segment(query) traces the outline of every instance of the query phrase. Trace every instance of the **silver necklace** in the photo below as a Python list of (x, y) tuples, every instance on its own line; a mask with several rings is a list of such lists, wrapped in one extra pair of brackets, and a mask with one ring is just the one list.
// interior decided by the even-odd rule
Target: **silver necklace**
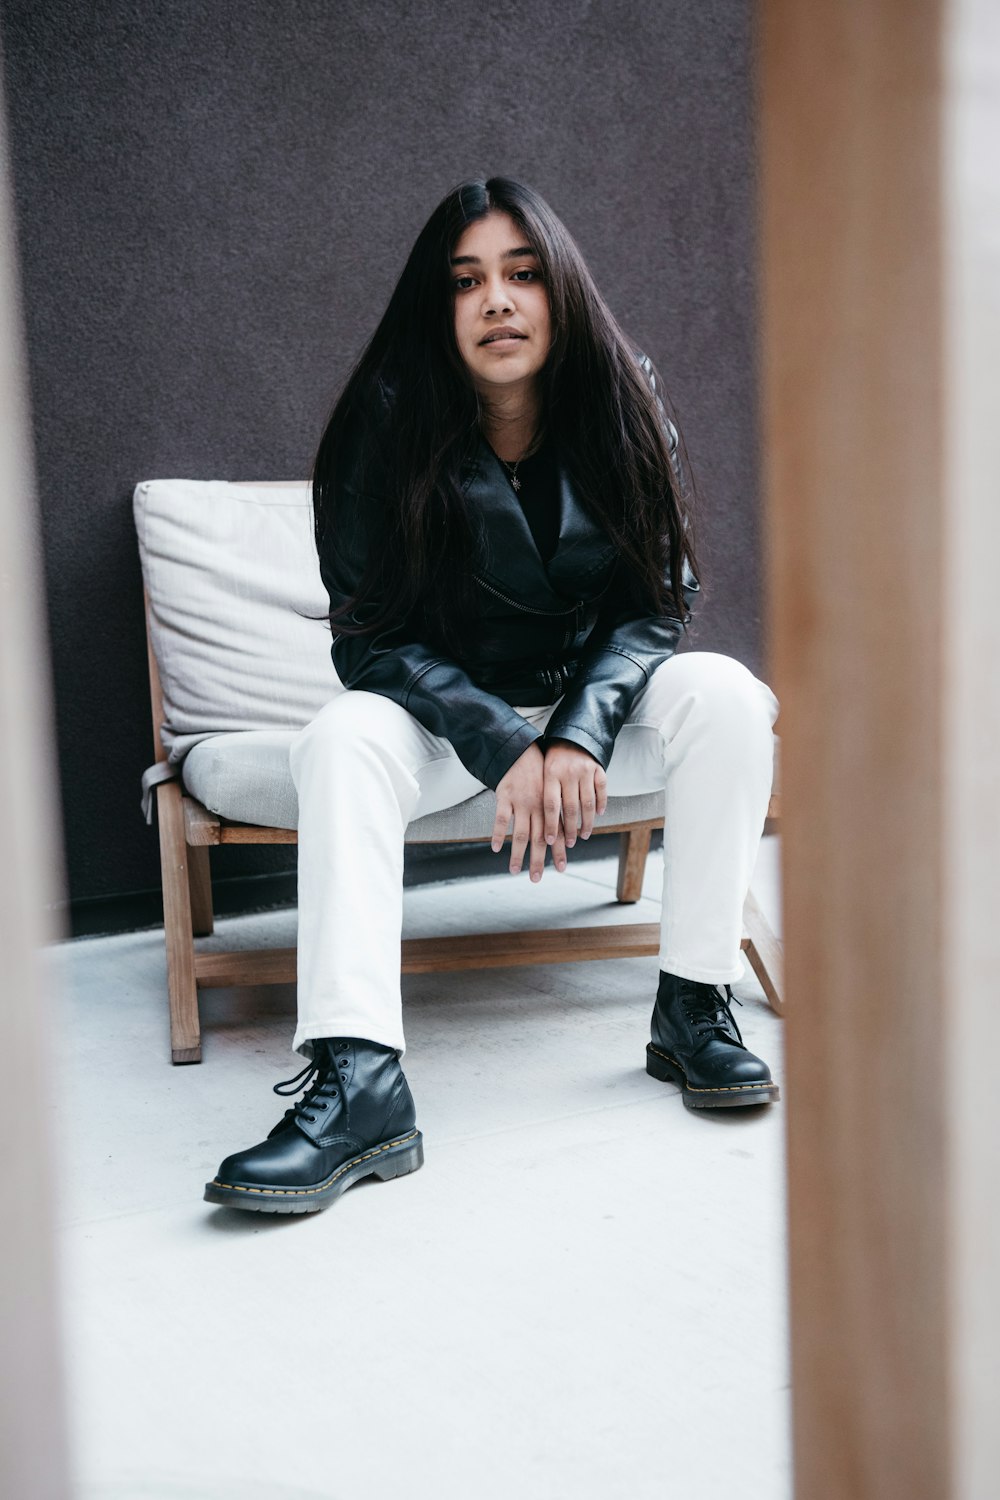
[(499, 459), (507, 472), (509, 481), (516, 494), (522, 489), (522, 482), (517, 476), (517, 470), (521, 462), (537, 447), (541, 434), (537, 432), (533, 437), (524, 451), (512, 465), (507, 460)]
[(522, 489), (522, 481), (517, 478), (517, 469), (524, 455), (522, 455), (512, 466), (505, 460), (500, 460), (508, 474), (509, 481), (516, 494)]

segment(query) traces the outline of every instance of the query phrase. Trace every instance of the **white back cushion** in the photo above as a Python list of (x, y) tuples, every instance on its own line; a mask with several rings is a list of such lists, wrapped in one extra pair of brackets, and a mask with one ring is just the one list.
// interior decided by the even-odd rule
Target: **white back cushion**
[(308, 483), (244, 485), (218, 481), (154, 480), (140, 483), (134, 491), (134, 513), (145, 585), (150, 600), (150, 630), (163, 693), (164, 718), (163, 741), (171, 763), (177, 763), (194, 743), (218, 732), (303, 727), (341, 688), (330, 657), (331, 636), (327, 622), (301, 618), (328, 612), (329, 600), (321, 580), (312, 529), (311, 493)]

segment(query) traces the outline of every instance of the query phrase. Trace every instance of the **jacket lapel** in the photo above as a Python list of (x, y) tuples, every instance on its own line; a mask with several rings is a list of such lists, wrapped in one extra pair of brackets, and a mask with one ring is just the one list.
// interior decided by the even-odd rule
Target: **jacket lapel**
[(555, 588), (575, 598), (588, 599), (598, 592), (605, 582), (608, 567), (617, 555), (617, 549), (606, 533), (584, 508), (565, 466), (561, 460), (558, 465), (560, 516), (558, 545), (548, 565), (548, 578)]
[(556, 610), (565, 609), (568, 602), (595, 597), (606, 580), (606, 572), (617, 551), (612, 541), (583, 508), (563, 461), (558, 462), (559, 537), (556, 549), (546, 568), (536, 546), (524, 512), (497, 457), (482, 439), (468, 469), (465, 490), (473, 515), (479, 517), (483, 575), (494, 585), (530, 607)]

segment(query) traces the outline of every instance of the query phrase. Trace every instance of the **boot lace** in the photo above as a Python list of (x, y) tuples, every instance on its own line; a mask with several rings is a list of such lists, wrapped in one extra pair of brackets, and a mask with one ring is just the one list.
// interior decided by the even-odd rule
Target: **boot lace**
[(684, 988), (681, 997), (683, 1008), (699, 1039), (714, 1033), (731, 1040), (734, 1034), (740, 1045), (744, 1045), (742, 1036), (731, 1009), (732, 1002), (742, 1006), (742, 1002), (733, 993), (729, 985), (720, 986), (699, 984)]
[(317, 1115), (312, 1111), (326, 1111), (339, 1092), (337, 1053), (341, 1048), (339, 1043), (320, 1060), (314, 1057), (294, 1078), (273, 1085), (273, 1092), (281, 1097), (288, 1097), (304, 1089), (303, 1097), (295, 1102), (291, 1108), (285, 1111), (283, 1120), (301, 1118), (314, 1123)]

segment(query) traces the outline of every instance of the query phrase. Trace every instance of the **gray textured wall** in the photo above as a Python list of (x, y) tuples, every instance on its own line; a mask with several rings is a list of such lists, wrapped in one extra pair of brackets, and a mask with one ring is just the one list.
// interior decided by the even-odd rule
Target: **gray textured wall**
[[(44, 535), (70, 887), (77, 900), (157, 886), (157, 841), (138, 813), (139, 774), (152, 758), (139, 569), (129, 503), (135, 482), (160, 475), (241, 479), (304, 475), (335, 391), (381, 311), (413, 237), (435, 203), (460, 178), (496, 171), (519, 177), (541, 190), (575, 233), (617, 317), (657, 361), (676, 403), (703, 500), (699, 534), (709, 594), (695, 642), (760, 667), (754, 368), (754, 249), (749, 7), (745, 0), (498, 0), (488, 6), (396, 0), (178, 0), (163, 7), (148, 0), (4, 0), (2, 20)], [(222, 875), (289, 867), (290, 851), (219, 851)]]

